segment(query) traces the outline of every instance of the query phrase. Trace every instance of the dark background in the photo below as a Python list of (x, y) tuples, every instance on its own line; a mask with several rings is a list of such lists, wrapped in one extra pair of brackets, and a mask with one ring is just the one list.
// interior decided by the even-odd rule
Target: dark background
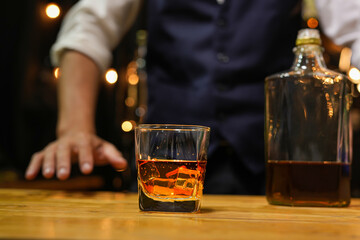
[[(56, 81), (49, 57), (49, 50), (56, 38), (62, 19), (71, 6), (78, 1), (71, 0), (52, 1), (61, 7), (61, 15), (56, 19), (50, 19), (45, 16), (45, 7), (50, 1), (42, 0), (28, 0), (24, 1), (4, 1), (1, 16), (1, 40), (0, 121), (0, 187), (61, 189), (74, 190), (113, 190), (120, 191), (126, 189), (130, 181), (130, 171), (119, 173), (108, 167), (97, 168), (90, 176), (82, 176), (75, 165), (71, 179), (63, 182), (55, 180), (46, 180), (39, 177), (34, 181), (25, 181), (23, 177), (27, 165), (33, 153), (40, 150), (55, 138), (55, 130), (57, 115)], [(134, 53), (137, 47), (136, 40), (136, 30), (145, 28), (144, 14), (140, 14), (139, 18), (120, 44), (114, 51), (114, 59), (112, 67), (118, 70), (120, 77), (116, 84), (110, 85), (101, 80), (101, 85), (96, 117), (97, 131), (101, 137), (114, 143), (124, 154), (129, 161), (133, 160), (133, 132), (123, 132), (120, 124), (125, 120), (132, 120), (136, 122), (140, 120), (134, 113), (134, 108), (126, 107), (124, 103), (128, 86), (125, 80), (125, 70), (130, 61), (134, 59)], [(359, 99), (355, 97), (352, 113), (357, 122), (354, 122), (354, 143), (352, 189), (352, 197), (360, 197), (359, 121)], [(324, 56), (329, 68), (337, 70), (340, 52), (343, 47), (334, 45), (330, 40), (323, 36), (325, 51)], [(306, 18), (303, 23), (306, 27)]]

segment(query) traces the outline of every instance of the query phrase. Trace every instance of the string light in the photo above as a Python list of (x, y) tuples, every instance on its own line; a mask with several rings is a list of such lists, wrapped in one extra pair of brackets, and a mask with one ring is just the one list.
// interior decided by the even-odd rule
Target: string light
[(54, 3), (51, 3), (46, 6), (45, 10), (47, 17), (52, 18), (50, 19), (54, 19), (60, 16), (61, 11), (59, 6), (58, 5)]
[(118, 78), (118, 75), (115, 69), (110, 69), (106, 72), (105, 76), (105, 80), (110, 84), (113, 84), (117, 82)]

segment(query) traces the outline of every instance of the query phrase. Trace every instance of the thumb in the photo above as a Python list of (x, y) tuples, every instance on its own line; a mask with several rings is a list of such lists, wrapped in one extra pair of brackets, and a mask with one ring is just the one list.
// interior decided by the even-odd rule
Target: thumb
[(122, 171), (126, 169), (128, 164), (127, 165), (127, 160), (123, 157), (122, 153), (112, 144), (108, 142), (105, 142), (99, 150), (102, 157), (108, 160), (109, 164), (110, 164), (117, 170)]

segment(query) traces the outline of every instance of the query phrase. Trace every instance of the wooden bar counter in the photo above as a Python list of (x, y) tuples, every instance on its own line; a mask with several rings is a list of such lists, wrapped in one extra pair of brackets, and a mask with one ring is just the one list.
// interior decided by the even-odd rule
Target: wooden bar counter
[(138, 208), (137, 194), (131, 193), (95, 192), (77, 192), (10, 189), (0, 189), (0, 239), (127, 239), (157, 239), (181, 240), (190, 239), (285, 239), (289, 240), (300, 239), (330, 240), (335, 239), (360, 239), (360, 199), (353, 199), (349, 208), (328, 208), (290, 207), (269, 205), (264, 197), (258, 196), (205, 195), (202, 202), (202, 207), (200, 213), (175, 213), (141, 212)]

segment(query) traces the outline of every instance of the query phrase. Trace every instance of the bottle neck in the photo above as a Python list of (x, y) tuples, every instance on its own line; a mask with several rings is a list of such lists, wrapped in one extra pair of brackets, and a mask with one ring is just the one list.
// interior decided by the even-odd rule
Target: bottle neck
[(300, 45), (294, 48), (295, 58), (292, 68), (292, 69), (296, 70), (309, 71), (315, 71), (321, 68), (326, 68), (326, 65), (322, 54), (323, 50), (321, 46), (320, 45), (310, 44), (306, 44), (304, 45)]

